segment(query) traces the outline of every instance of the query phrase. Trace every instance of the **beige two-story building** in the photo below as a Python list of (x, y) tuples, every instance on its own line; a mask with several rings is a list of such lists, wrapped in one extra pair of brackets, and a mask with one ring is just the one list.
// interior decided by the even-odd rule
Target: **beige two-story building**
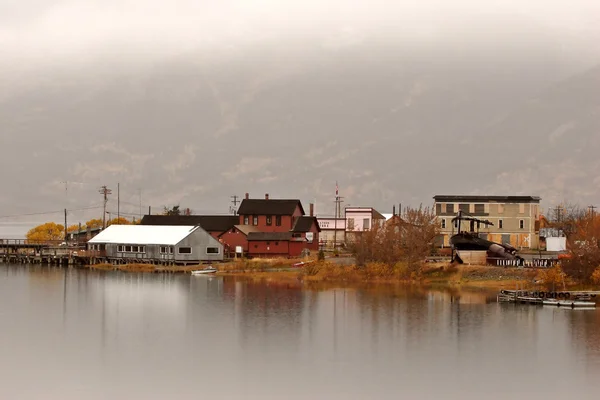
[(464, 215), (470, 215), (482, 220), (487, 220), (494, 225), (488, 226), (482, 224), (478, 227), (475, 221), (462, 221), (460, 231), (478, 233), (480, 237), (498, 243), (509, 244), (518, 249), (537, 249), (539, 245), (539, 232), (540, 198), (535, 196), (489, 196), (435, 195), (434, 200), (435, 212), (440, 224), (440, 238), (439, 243), (445, 247), (450, 245), (449, 240), (452, 235), (458, 233), (458, 227), (456, 223), (452, 223), (452, 219), (457, 216), (458, 211), (462, 211)]

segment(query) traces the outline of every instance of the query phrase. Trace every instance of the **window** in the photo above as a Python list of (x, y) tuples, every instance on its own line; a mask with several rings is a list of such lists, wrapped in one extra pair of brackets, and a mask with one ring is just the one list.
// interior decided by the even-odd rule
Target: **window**
[(192, 248), (190, 247), (179, 247), (178, 249), (178, 253), (181, 254), (191, 254), (192, 252)]
[(519, 221), (519, 229), (524, 229), (524, 220), (522, 219), (520, 220)]
[(454, 204), (446, 204), (446, 212), (450, 214), (453, 214), (454, 212)]
[(501, 220), (498, 220), (498, 227), (499, 229), (503, 229), (503, 220), (499, 219)]
[(364, 218), (366, 219), (363, 219), (363, 230), (369, 230), (370, 228), (370, 220), (368, 218)]
[(276, 226), (281, 226), (282, 224), (282, 220), (280, 215), (277, 215), (276, 218)]
[(125, 248), (125, 252), (131, 252), (132, 250), (132, 246), (130, 245), (126, 245)]
[(117, 252), (124, 252), (124, 246), (122, 245), (118, 245), (117, 248)]
[(258, 216), (253, 216), (253, 225), (256, 225), (254, 226), (258, 225)]
[(272, 216), (268, 215), (270, 216), (266, 216), (266, 224), (267, 226), (271, 226), (272, 224)]
[(469, 204), (459, 204), (459, 210), (463, 212), (464, 213), (469, 213)]
[(293, 233), (292, 236), (294, 238), (300, 238), (302, 237), (301, 233)]
[(139, 246), (138, 250), (140, 254), (141, 253), (145, 253), (145, 246)]
[(131, 252), (132, 251), (133, 253), (137, 253), (138, 251), (138, 246), (132, 246)]
[(442, 213), (442, 204), (438, 203), (436, 205), (436, 215), (441, 215)]
[(249, 223), (249, 218), (248, 216), (244, 216), (243, 221), (244, 221), (243, 223), (244, 225), (248, 225)]
[(168, 251), (168, 247), (166, 246), (160, 246), (159, 252), (162, 254), (166, 254)]
[(483, 204), (475, 204), (474, 206), (474, 210), (475, 214), (484, 214), (485, 212), (485, 205)]
[(206, 249), (206, 253), (209, 254), (220, 254), (219, 247), (207, 247)]
[(348, 218), (348, 230), (354, 230), (354, 218)]
[(441, 228), (444, 229), (446, 228), (446, 219), (441, 219)]

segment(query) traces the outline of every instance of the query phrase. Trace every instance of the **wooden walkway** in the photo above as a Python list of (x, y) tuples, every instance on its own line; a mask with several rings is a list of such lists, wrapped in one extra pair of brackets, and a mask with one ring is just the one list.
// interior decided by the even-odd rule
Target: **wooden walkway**
[(64, 241), (33, 241), (25, 239), (0, 239), (0, 262), (9, 263), (41, 264), (64, 265), (70, 265), (74, 263), (73, 253), (79, 250), (75, 247), (68, 247)]

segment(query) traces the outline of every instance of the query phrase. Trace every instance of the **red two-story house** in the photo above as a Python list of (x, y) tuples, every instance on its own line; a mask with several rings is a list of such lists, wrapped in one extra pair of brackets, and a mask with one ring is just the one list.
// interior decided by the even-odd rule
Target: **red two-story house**
[(306, 249), (310, 251), (318, 251), (319, 235), (320, 229), (317, 221), (313, 214), (313, 205), (310, 206), (310, 215), (306, 216), (300, 200), (294, 199), (270, 199), (267, 193), (264, 199), (250, 199), (247, 193), (238, 210), (239, 224), (220, 235), (219, 239), (223, 241), (232, 252), (240, 248), (247, 256), (278, 256), (297, 257)]

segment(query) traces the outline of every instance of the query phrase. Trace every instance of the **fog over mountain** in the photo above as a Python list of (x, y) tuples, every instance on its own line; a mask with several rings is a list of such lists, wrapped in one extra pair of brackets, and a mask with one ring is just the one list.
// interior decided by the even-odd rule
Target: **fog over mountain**
[[(4, 190), (0, 194), (1, 217), (99, 205), (102, 200), (97, 188), (105, 184), (114, 190), (108, 209), (116, 211), (116, 186), (120, 181), (123, 213), (139, 214), (140, 190), (143, 210), (178, 204), (198, 212), (227, 212), (231, 195), (298, 197), (305, 202), (316, 201), (318, 213), (332, 214), (336, 179), (347, 204), (373, 206), (386, 213), (393, 204), (430, 204), (435, 193), (540, 195), (548, 205), (567, 198), (585, 205), (600, 200), (597, 153), (600, 149), (600, 55), (597, 50), (600, 7), (592, 1), (529, 3), (512, 1), (458, 2), (425, 1), (418, 6), (396, 1), (252, 2), (226, 1), (215, 7), (199, 2), (108, 1), (85, 2), (0, 1), (0, 128), (3, 153), (0, 162)], [(75, 221), (99, 214), (96, 209), (71, 213)], [(0, 218), (0, 230), (9, 223), (22, 223), (23, 218)], [(29, 216), (25, 220), (61, 219), (59, 215)]]

